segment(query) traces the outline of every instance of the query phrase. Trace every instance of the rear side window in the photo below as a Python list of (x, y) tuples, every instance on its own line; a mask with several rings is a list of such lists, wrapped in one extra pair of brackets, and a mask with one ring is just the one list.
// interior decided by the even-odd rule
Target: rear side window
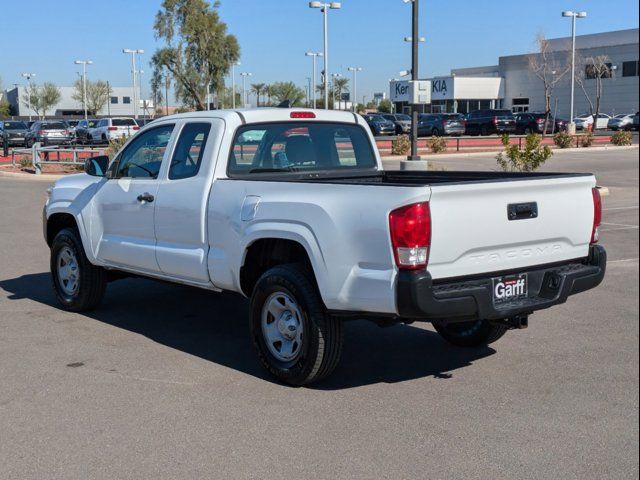
[(269, 124), (250, 125), (240, 128), (236, 135), (228, 164), (228, 174), (252, 174), (282, 172), (297, 172), (306, 173), (322, 171), (358, 169), (376, 169), (377, 163), (366, 132), (361, 126), (352, 124), (299, 122), (285, 122)]
[(44, 130), (63, 130), (67, 128), (66, 124), (62, 123), (46, 123), (41, 125), (41, 129)]
[(170, 166), (169, 173), (169, 179), (173, 180), (189, 178), (197, 175), (199, 171), (208, 137), (211, 129), (211, 124), (207, 123), (190, 123), (185, 125), (176, 144)]

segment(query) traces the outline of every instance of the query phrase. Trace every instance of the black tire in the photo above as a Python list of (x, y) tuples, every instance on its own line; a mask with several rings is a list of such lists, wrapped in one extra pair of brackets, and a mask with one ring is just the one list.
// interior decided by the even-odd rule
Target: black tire
[(482, 126), (480, 132), (481, 135), (484, 136), (488, 136), (489, 134), (488, 128), (486, 126)]
[[(78, 231), (74, 228), (67, 228), (60, 231), (54, 239), (51, 248), (50, 266), (55, 294), (63, 309), (75, 312), (87, 311), (93, 309), (99, 305), (104, 296), (108, 279), (107, 273), (103, 268), (92, 265), (86, 256)], [(74, 293), (67, 292), (58, 274), (60, 266), (60, 253), (66, 249), (70, 250), (75, 255), (76, 263), (76, 269), (79, 279)]]
[[(269, 373), (279, 381), (294, 386), (308, 385), (321, 380), (331, 374), (339, 362), (342, 346), (342, 321), (327, 314), (312, 276), (302, 265), (288, 265), (276, 266), (264, 273), (255, 286), (251, 299), (250, 319), (252, 339), (260, 360)], [(302, 326), (301, 338), (297, 356), (288, 362), (278, 358), (271, 352), (263, 328), (263, 309), (267, 308), (267, 302), (281, 294), (288, 296), (298, 308), (301, 318), (297, 319)], [(272, 317), (269, 313), (265, 313), (265, 321)], [(271, 323), (276, 323), (275, 317)]]
[(526, 127), (528, 128), (525, 128), (524, 133), (526, 135), (528, 135), (532, 133), (532, 129), (530, 127)]
[(454, 345), (462, 347), (476, 347), (490, 344), (498, 340), (507, 332), (508, 328), (505, 326), (491, 323), (485, 320), (476, 320), (478, 321), (446, 324), (442, 324), (434, 323), (434, 328), (445, 340)]

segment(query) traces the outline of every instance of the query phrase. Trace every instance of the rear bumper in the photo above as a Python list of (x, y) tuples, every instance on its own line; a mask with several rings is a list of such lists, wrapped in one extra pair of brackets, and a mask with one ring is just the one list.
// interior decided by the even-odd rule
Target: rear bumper
[(481, 319), (494, 320), (510, 318), (519, 315), (524, 315), (565, 302), (569, 296), (594, 288), (601, 283), (605, 275), (607, 258), (605, 249), (601, 245), (591, 246), (589, 258), (559, 265), (509, 273), (527, 273), (529, 281), (529, 298), (499, 306), (493, 304), (493, 286), (492, 277), (465, 279), (458, 279), (447, 283), (434, 282), (428, 271), (403, 271), (399, 273), (396, 289), (396, 303), (399, 316), (408, 319), (430, 321), (447, 321), (451, 322)]

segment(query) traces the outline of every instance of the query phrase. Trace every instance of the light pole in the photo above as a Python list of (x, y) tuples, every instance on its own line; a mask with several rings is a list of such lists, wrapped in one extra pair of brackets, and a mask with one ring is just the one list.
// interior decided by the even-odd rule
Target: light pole
[(133, 90), (133, 104), (134, 118), (138, 118), (138, 110), (139, 104), (137, 97), (137, 80), (136, 59), (136, 55), (140, 55), (144, 54), (144, 50), (140, 49), (126, 49), (126, 48), (121, 51), (126, 54), (131, 54), (132, 58), (132, 68)]
[(574, 111), (575, 87), (575, 61), (576, 39), (576, 18), (583, 18), (587, 17), (587, 12), (562, 11), (562, 17), (570, 17), (572, 20), (572, 41), (571, 64), (570, 111), (570, 121), (568, 128), (570, 134), (575, 134)]
[(252, 76), (252, 73), (246, 72), (244, 72), (240, 73), (240, 74), (242, 78), (243, 92), (243, 108), (246, 108), (247, 102), (248, 102), (246, 86), (246, 78)]
[(37, 75), (34, 73), (22, 73), (22, 77), (26, 78), (28, 83), (27, 100), (28, 107), (29, 113), (29, 121), (33, 120), (32, 119), (31, 108), (31, 79)]
[(86, 66), (94, 63), (90, 60), (77, 60), (73, 63), (77, 65), (82, 65), (83, 70), (82, 79), (83, 98), (84, 116), (85, 121), (88, 117), (87, 112), (87, 97), (86, 74)]
[(312, 58), (313, 66), (312, 73), (313, 93), (312, 91), (313, 101), (313, 109), (317, 108), (316, 80), (317, 78), (317, 57), (322, 57), (325, 55), (321, 52), (307, 52), (305, 55)]
[(342, 6), (340, 2), (331, 2), (327, 3), (318, 1), (312, 1), (308, 3), (310, 8), (319, 8), (323, 14), (324, 49), (324, 80), (325, 102), (325, 109), (329, 109), (328, 90), (328, 86), (329, 82), (328, 78), (329, 74), (328, 51), (328, 13), (329, 9), (341, 9)]
[[(411, 77), (413, 82), (417, 82), (419, 79), (419, 46), (421, 39), (419, 36), (419, 0), (402, 0), (406, 3), (412, 2), (412, 34), (411, 38), (412, 48), (412, 66)], [(411, 153), (408, 159), (417, 161), (421, 160), (418, 151), (417, 141), (418, 137), (418, 117), (419, 113), (417, 104), (412, 103), (411, 108), (412, 113), (411, 134)]]
[(235, 72), (235, 68), (236, 66), (240, 66), (242, 64), (240, 62), (236, 62), (231, 65), (232, 86), (232, 108), (235, 109), (236, 107), (236, 93)]
[(352, 72), (353, 72), (353, 99), (352, 104), (353, 112), (356, 112), (357, 108), (356, 104), (357, 102), (357, 73), (363, 70), (363, 68), (359, 67), (349, 67), (348, 70)]

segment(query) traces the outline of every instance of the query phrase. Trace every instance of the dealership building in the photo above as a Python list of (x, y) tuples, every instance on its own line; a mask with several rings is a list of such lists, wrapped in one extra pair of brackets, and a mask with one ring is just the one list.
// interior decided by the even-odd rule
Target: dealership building
[[(445, 112), (466, 113), (481, 109), (502, 108), (514, 111), (545, 111), (545, 99), (543, 83), (529, 68), (531, 57), (540, 54), (530, 53), (526, 54), (500, 57), (497, 65), (451, 69), (451, 75), (431, 78), (431, 103), (422, 106), (422, 112)], [(606, 56), (607, 73), (602, 80), (603, 88), (600, 111), (608, 114), (633, 113), (639, 110), (639, 78), (638, 74), (639, 44), (639, 29), (631, 29), (618, 31), (576, 36), (576, 57), (585, 59)], [(552, 93), (552, 109), (560, 117), (568, 118), (570, 107), (570, 74), (566, 73), (556, 84)], [(559, 70), (566, 69), (570, 63), (571, 38), (549, 39), (550, 58), (558, 65)], [(409, 107), (406, 81), (392, 81), (390, 87), (390, 97), (398, 112), (409, 112)], [(586, 93), (595, 103), (596, 80), (590, 74), (589, 64), (576, 64), (576, 68), (585, 69), (583, 82)], [(575, 115), (589, 113), (589, 103), (582, 89), (576, 85), (575, 94)]]
[[(153, 108), (149, 107), (151, 112), (144, 111), (149, 104), (148, 100), (145, 106), (141, 101), (138, 111), (134, 112), (134, 92), (133, 87), (111, 87), (111, 92), (109, 98), (103, 108), (97, 112), (97, 116), (131, 116), (135, 113), (139, 115), (144, 115), (153, 114)], [(78, 101), (73, 98), (76, 87), (58, 87), (61, 95), (60, 101), (47, 112), (47, 117), (56, 117), (58, 118), (67, 116), (71, 117), (80, 116), (84, 114), (82, 101)], [(19, 85), (5, 92), (5, 97), (11, 107), (13, 116), (24, 118), (31, 116), (37, 117), (36, 111), (30, 110), (24, 100), (26, 97), (26, 86)], [(139, 88), (137, 98), (141, 98)]]

